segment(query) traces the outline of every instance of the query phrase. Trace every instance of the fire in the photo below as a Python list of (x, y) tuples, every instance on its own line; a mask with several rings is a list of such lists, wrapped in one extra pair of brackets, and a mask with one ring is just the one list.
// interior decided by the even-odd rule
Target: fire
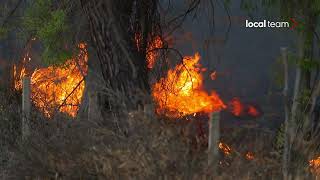
[(250, 105), (248, 107), (248, 114), (252, 116), (256, 116), (255, 117), (260, 115), (260, 113), (254, 106)]
[[(86, 75), (87, 71), (88, 52), (87, 52), (85, 43), (79, 45), (80, 52), (75, 58), (67, 60), (64, 64), (58, 67), (54, 66), (46, 67), (48, 68), (37, 69), (32, 73), (31, 78), (31, 92), (32, 100), (36, 107), (43, 111), (44, 114), (48, 117), (50, 117), (58, 107), (58, 111), (66, 113), (73, 117), (75, 117), (78, 111), (79, 106), (85, 86), (84, 77)], [(15, 84), (15, 89), (21, 89), (21, 79), (25, 74), (25, 68), (22, 68), (21, 72)]]
[(230, 155), (232, 152), (232, 150), (228, 145), (221, 142), (219, 144), (219, 149), (226, 155)]
[(22, 79), (25, 75), (26, 77), (26, 69), (24, 68), (22, 68), (18, 76), (18, 73), (17, 66), (14, 65), (13, 69), (14, 73), (15, 82), (14, 83), (14, 87), (17, 91), (18, 90), (22, 89)]
[(217, 75), (216, 71), (215, 71), (211, 73), (210, 76), (211, 80), (216, 80), (217, 76)]
[(140, 33), (136, 33), (134, 37), (136, 45), (138, 51), (140, 51), (140, 47), (141, 41), (142, 37), (141, 39), (141, 34)]
[[(28, 64), (31, 60), (31, 58), (29, 52), (26, 52), (24, 55), (23, 59), (22, 60), (22, 67), (19, 71), (17, 68), (18, 67), (14, 65), (13, 68), (14, 68), (13, 71), (14, 75), (13, 73), (14, 79), (14, 87), (17, 91), (18, 90), (22, 89), (22, 78), (27, 75), (26, 68), (25, 69), (26, 64)], [(18, 76), (18, 72), (20, 72), (19, 74)]]
[(320, 173), (320, 156), (315, 159), (310, 160), (309, 162), (309, 166), (311, 173), (316, 174), (314, 175), (319, 175)]
[(187, 115), (191, 115), (198, 112), (210, 112), (219, 111), (227, 107), (220, 98), (216, 92), (212, 91), (210, 95), (205, 91), (203, 89), (203, 78), (201, 72), (199, 61), (201, 56), (197, 53), (193, 56), (188, 56), (183, 58), (183, 63), (178, 65), (173, 69), (169, 70), (166, 77), (159, 80), (159, 82), (154, 85), (152, 93), (155, 101), (157, 104), (157, 108), (156, 110), (158, 114), (163, 114), (169, 117), (175, 118), (182, 117)]
[(231, 109), (232, 107), (231, 111), (233, 115), (234, 114), (236, 116), (241, 116), (243, 114), (244, 108), (243, 104), (241, 103), (239, 98), (233, 98), (230, 103)]
[[(153, 85), (152, 94), (157, 106), (156, 112), (171, 118), (177, 118), (201, 112), (208, 113), (221, 110), (226, 108), (226, 106), (217, 93), (213, 91), (209, 95), (203, 88), (203, 81), (202, 72), (206, 72), (207, 68), (202, 68), (200, 62), (199, 64), (200, 56), (198, 52), (193, 56), (187, 56), (183, 58), (183, 63), (178, 65), (173, 69), (169, 70), (166, 77), (160, 79), (160, 81)], [(238, 117), (245, 115), (256, 117), (260, 115), (260, 113), (258, 109), (252, 105), (246, 105), (241, 102), (239, 98), (233, 98), (229, 104), (228, 110), (230, 110), (232, 114)], [(163, 47), (163, 42), (160, 36), (158, 36), (148, 43), (147, 52), (147, 64), (149, 69), (153, 68), (159, 55), (159, 54), (155, 49)], [(216, 80), (218, 72), (214, 71), (210, 75), (211, 80)], [(138, 35), (135, 36), (138, 49), (139, 51), (139, 45), (142, 38)]]
[[(147, 46), (146, 51), (146, 55), (147, 65), (148, 69), (152, 69), (154, 66), (156, 62), (158, 57), (159, 57), (159, 51), (156, 50), (162, 48), (163, 48), (164, 44), (162, 38), (159, 36), (155, 36), (150, 42), (149, 40)], [(135, 40), (136, 46), (138, 51), (142, 50), (141, 49), (142, 38), (140, 33), (136, 33), (134, 38)]]
[(261, 113), (255, 106), (251, 105), (243, 104), (240, 100), (239, 98), (234, 98), (230, 101), (229, 106), (230, 112), (235, 116), (239, 117), (247, 115), (254, 117), (256, 117), (260, 116)]
[(246, 159), (249, 160), (253, 160), (254, 158), (254, 154), (251, 152), (247, 152), (245, 156)]
[(152, 69), (154, 66), (159, 55), (159, 54), (160, 53), (155, 50), (163, 47), (163, 42), (160, 36), (156, 36), (158, 37), (155, 37), (153, 41), (150, 41), (152, 42), (148, 44), (147, 55), (146, 54), (147, 58), (146, 56), (147, 62), (147, 67), (150, 69)]

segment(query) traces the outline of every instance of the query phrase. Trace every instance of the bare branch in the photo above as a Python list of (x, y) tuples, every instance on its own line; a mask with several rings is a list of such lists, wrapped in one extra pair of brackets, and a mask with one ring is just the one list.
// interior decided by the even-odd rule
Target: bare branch
[(10, 11), (8, 15), (4, 20), (2, 24), (2, 28), (3, 27), (9, 22), (10, 17), (12, 17), (22, 3), (23, 1), (24, 0), (19, 0), (11, 11)]

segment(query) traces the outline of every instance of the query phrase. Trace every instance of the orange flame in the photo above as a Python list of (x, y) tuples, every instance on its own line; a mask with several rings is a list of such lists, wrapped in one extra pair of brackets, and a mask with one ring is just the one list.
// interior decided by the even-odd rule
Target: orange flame
[(217, 94), (213, 90), (210, 95), (205, 91), (203, 89), (203, 78), (201, 72), (199, 61), (201, 56), (197, 53), (193, 56), (188, 56), (183, 58), (183, 63), (176, 66), (175, 69), (169, 70), (165, 78), (161, 78), (159, 82), (154, 85), (152, 93), (155, 101), (157, 104), (157, 108), (156, 110), (158, 114), (162, 114), (172, 118), (182, 117), (187, 115), (191, 115), (198, 112), (210, 112), (219, 111), (227, 107), (226, 106)]
[(234, 114), (236, 116), (241, 116), (243, 114), (244, 108), (243, 104), (241, 103), (239, 98), (233, 98), (230, 103), (231, 109), (232, 107), (231, 111), (233, 115)]
[[(148, 41), (146, 52), (147, 68), (152, 69), (154, 66), (156, 62), (158, 57), (159, 57), (159, 51), (156, 50), (159, 49), (163, 47), (164, 45), (163, 41), (160, 36), (156, 36), (150, 41)], [(140, 33), (136, 33), (134, 39), (135, 37), (135, 41), (138, 52), (139, 51), (141, 50), (141, 44), (142, 38)]]
[(248, 107), (248, 114), (255, 117), (260, 115), (260, 113), (254, 106), (250, 105)]
[(309, 166), (311, 173), (315, 174), (316, 175), (320, 175), (320, 156), (316, 158), (309, 161)]
[(215, 71), (211, 73), (210, 76), (211, 80), (216, 80), (217, 76), (217, 75), (216, 71)]
[(230, 155), (232, 153), (232, 149), (226, 144), (220, 142), (219, 145), (219, 149), (226, 155)]
[(229, 105), (230, 111), (233, 115), (238, 117), (242, 116), (247, 115), (254, 117), (260, 116), (261, 113), (255, 106), (251, 105), (247, 105), (242, 103), (239, 98), (234, 98), (230, 101)]
[(22, 79), (25, 75), (26, 77), (26, 69), (23, 67), (20, 71), (19, 76), (18, 73), (17, 66), (15, 65), (13, 66), (14, 70), (13, 68), (14, 74), (13, 73), (14, 77), (14, 81), (15, 80), (14, 84), (14, 88), (17, 90), (21, 90), (22, 88)]
[[(87, 72), (88, 53), (86, 49), (86, 45), (82, 43), (83, 44), (79, 44), (80, 53), (75, 58), (67, 60), (64, 64), (58, 67), (52, 66), (45, 68), (37, 69), (32, 73), (31, 78), (31, 95), (33, 103), (49, 118), (58, 107), (60, 112), (66, 113), (73, 117), (75, 117), (77, 113), (83, 93), (85, 85), (85, 83), (83, 79)], [(18, 90), (22, 88), (21, 84), (22, 78), (25, 74), (25, 68), (23, 67), (21, 71), (17, 81), (15, 83), (15, 88)], [(15, 75), (17, 74), (15, 71)]]
[(256, 157), (254, 157), (254, 153), (251, 152), (247, 152), (245, 156), (246, 159), (248, 160), (252, 160)]
[(159, 37), (161, 36), (156, 36), (158, 37), (155, 37), (153, 41), (150, 41), (152, 42), (148, 44), (147, 55), (146, 54), (147, 58), (146, 56), (147, 62), (147, 67), (150, 69), (152, 69), (154, 66), (159, 55), (159, 52), (157, 52), (157, 48), (158, 49), (163, 47), (163, 42), (161, 38)]

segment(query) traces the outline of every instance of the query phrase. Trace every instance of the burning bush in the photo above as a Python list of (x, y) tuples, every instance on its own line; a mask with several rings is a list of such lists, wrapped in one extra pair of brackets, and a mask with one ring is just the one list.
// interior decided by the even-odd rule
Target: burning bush
[[(75, 58), (67, 60), (65, 63), (59, 66), (50, 66), (46, 68), (36, 69), (31, 75), (31, 94), (33, 103), (48, 117), (49, 117), (58, 110), (58, 111), (66, 113), (73, 117), (75, 117), (78, 111), (79, 106), (81, 102), (82, 97), (85, 86), (84, 76), (86, 75), (87, 71), (88, 54), (85, 44), (79, 44), (79, 48), (80, 52)], [(22, 79), (26, 74), (26, 68), (22, 66), (20, 73), (18, 73), (15, 67), (15, 88), (19, 91), (22, 87)], [(25, 57), (22, 64), (26, 64)], [(28, 56), (29, 61), (32, 59)]]
[(153, 90), (152, 94), (158, 106), (157, 111), (158, 114), (162, 114), (174, 118), (181, 117), (192, 114), (200, 112), (210, 112), (219, 111), (225, 108), (225, 105), (216, 92), (212, 91), (210, 95), (203, 89), (203, 78), (201, 74), (201, 65), (199, 64), (200, 56), (197, 52), (194, 56), (190, 56), (184, 57), (183, 62), (175, 67), (175, 69), (169, 70), (165, 78), (160, 79), (160, 81), (153, 86)]

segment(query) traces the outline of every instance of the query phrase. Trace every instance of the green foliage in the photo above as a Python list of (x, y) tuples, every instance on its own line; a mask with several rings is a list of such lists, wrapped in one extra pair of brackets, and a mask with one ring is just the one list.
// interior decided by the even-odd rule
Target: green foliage
[(317, 13), (315, 14), (320, 14), (320, 1), (318, 0), (312, 0), (311, 4), (312, 2), (312, 7), (311, 7), (313, 12)]
[(0, 39), (2, 39), (6, 37), (9, 31), (8, 28), (4, 27), (0, 27)]
[(313, 70), (319, 66), (319, 62), (314, 60), (308, 59), (303, 59), (297, 62), (299, 62), (298, 65), (303, 69), (301, 70), (309, 71)]
[(274, 147), (277, 152), (282, 153), (283, 151), (285, 139), (285, 128), (284, 124), (281, 124), (281, 125), (278, 130), (276, 134), (275, 140), (274, 143)]
[(283, 87), (284, 78), (283, 71), (282, 63), (279, 57), (274, 64), (272, 68), (273, 77), (275, 85), (279, 88)]
[(270, 7), (269, 8), (274, 6), (277, 5), (278, 5), (279, 1), (277, 0), (262, 0), (262, 5), (266, 7)]
[(50, 11), (51, 0), (35, 0), (26, 10), (23, 20), (22, 24), (24, 28), (25, 28), (32, 33), (36, 33), (38, 29), (42, 27), (44, 25), (51, 20), (50, 14), (51, 10)]
[(257, 4), (253, 2), (255, 1), (250, 0), (242, 0), (240, 5), (242, 9), (243, 9), (249, 13), (251, 13), (255, 10), (257, 9)]
[(67, 15), (64, 9), (52, 9), (52, 0), (36, 0), (26, 11), (25, 16), (23, 20), (23, 25), (27, 30), (29, 35), (36, 38), (41, 41), (44, 49), (42, 55), (43, 61), (49, 64), (57, 64), (61, 63), (72, 56), (72, 52), (66, 48), (64, 48), (68, 46), (68, 42), (71, 42), (68, 35), (69, 27), (67, 23)]
[(241, 4), (240, 5), (241, 9), (245, 10), (247, 13), (251, 14), (255, 12), (257, 12), (261, 10), (265, 10), (267, 15), (269, 15), (271, 11), (277, 9), (274, 7), (278, 7), (279, 6), (279, 2), (276, 0), (241, 0)]
[(311, 90), (307, 89), (302, 89), (302, 90), (299, 96), (298, 101), (301, 105), (301, 107), (306, 107), (308, 104), (310, 100), (311, 92)]
[[(272, 68), (273, 77), (276, 87), (281, 88), (282, 88), (284, 83), (284, 79), (283, 62), (282, 57), (278, 57), (275, 62)], [(298, 59), (294, 53), (288, 52), (288, 62), (290, 66), (296, 66)]]

